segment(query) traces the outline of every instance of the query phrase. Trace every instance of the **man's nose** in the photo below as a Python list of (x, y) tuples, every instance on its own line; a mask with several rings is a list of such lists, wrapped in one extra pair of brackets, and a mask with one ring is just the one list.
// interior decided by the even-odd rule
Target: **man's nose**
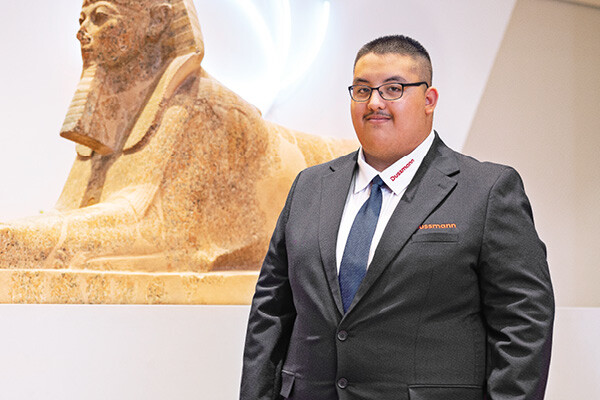
[(368, 101), (368, 107), (373, 110), (385, 108), (385, 101), (381, 96), (379, 90), (372, 90), (371, 96)]

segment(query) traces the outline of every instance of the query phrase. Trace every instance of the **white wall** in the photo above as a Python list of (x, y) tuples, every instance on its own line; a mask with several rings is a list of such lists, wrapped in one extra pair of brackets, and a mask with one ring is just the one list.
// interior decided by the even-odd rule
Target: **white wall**
[(7, 400), (185, 400), (189, 399), (234, 400), (239, 392), (242, 350), (249, 306), (137, 306), (49, 305), (0, 305), (0, 319), (4, 327), (0, 332), (0, 389), (0, 398)]
[[(0, 389), (0, 398), (8, 400), (165, 400), (234, 400), (238, 397), (242, 354), (248, 306), (146, 306), (0, 305), (0, 320), (4, 326), (0, 333)], [(600, 310), (589, 308), (559, 308), (557, 314), (553, 354), (546, 400), (591, 400), (600, 398), (600, 369), (596, 367), (600, 354), (597, 339), (600, 335)]]

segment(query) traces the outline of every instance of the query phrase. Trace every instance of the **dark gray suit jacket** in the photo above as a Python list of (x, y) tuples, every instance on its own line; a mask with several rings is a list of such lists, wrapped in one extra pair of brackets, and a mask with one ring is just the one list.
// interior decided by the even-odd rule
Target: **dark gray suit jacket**
[(554, 311), (553, 295), (544, 247), (534, 228), (531, 209), (518, 173), (509, 167), (480, 162), (450, 150), (438, 136), (390, 219), (364, 279), (348, 312), (343, 313), (335, 259), (337, 232), (356, 164), (357, 152), (305, 170), (297, 176), (277, 224), (259, 278), (249, 318), (240, 399), (347, 400), (534, 400), (543, 399), (549, 365)]

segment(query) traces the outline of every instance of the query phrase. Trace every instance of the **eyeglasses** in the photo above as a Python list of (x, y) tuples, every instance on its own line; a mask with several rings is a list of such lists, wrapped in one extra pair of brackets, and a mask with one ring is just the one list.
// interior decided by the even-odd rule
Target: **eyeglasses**
[(402, 97), (405, 87), (419, 86), (424, 84), (428, 88), (429, 86), (427, 82), (405, 83), (400, 83), (394, 82), (384, 84), (377, 87), (372, 87), (365, 85), (353, 85), (348, 87), (351, 98), (356, 102), (365, 102), (370, 99), (373, 91), (377, 90), (382, 98), (387, 101), (399, 100)]

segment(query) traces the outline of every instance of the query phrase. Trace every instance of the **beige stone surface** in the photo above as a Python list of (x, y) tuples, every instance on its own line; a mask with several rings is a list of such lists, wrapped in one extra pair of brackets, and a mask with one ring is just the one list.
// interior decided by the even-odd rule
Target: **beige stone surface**
[(204, 46), (192, 0), (120, 0), (104, 1), (84, 0), (78, 35), (82, 47), (83, 73), (60, 134), (76, 142), (77, 155), (58, 202), (52, 212), (0, 225), (0, 302), (53, 303), (149, 303), (248, 304), (268, 241), (292, 180), (301, 169), (357, 149), (356, 142), (321, 138), (293, 131), (264, 120), (257, 109), (218, 82), (201, 68)]
[(258, 271), (231, 271), (200, 273), (154, 273), (132, 272), (56, 270), (38, 269), (0, 269), (0, 303), (36, 304), (108, 304), (221, 304), (225, 305), (238, 304), (249, 304), (253, 294)]

